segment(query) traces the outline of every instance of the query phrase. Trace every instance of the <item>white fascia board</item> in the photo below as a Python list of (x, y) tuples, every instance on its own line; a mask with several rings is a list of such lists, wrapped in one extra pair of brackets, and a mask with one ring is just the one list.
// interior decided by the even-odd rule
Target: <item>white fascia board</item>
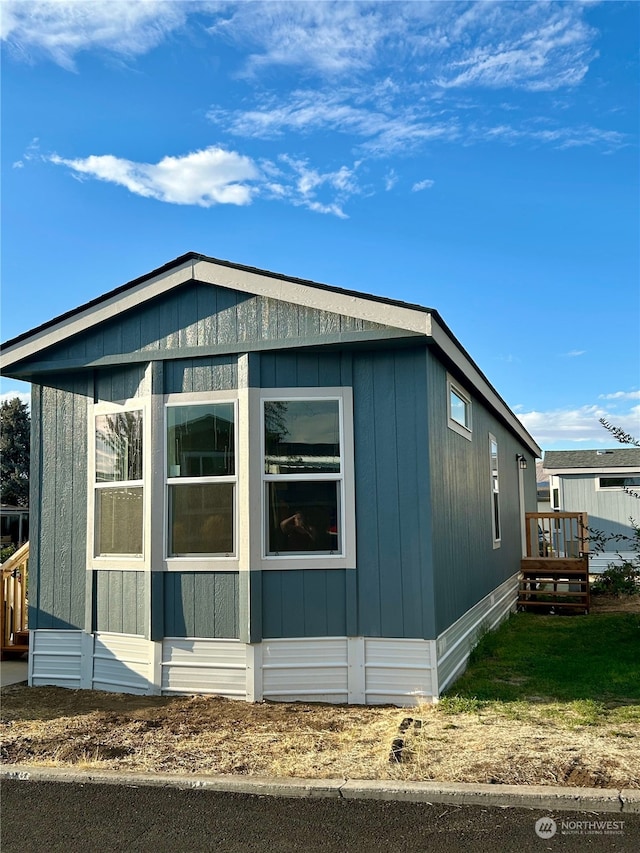
[(2, 350), (2, 367), (5, 371), (15, 364), (34, 355), (43, 350), (120, 314), (193, 279), (193, 262), (189, 260), (175, 269), (144, 281), (122, 293), (118, 293), (93, 306), (66, 318), (54, 325), (50, 326), (7, 348)]
[(343, 293), (271, 276), (267, 273), (259, 273), (218, 264), (204, 259), (194, 263), (194, 278), (199, 281), (246, 293), (250, 293), (315, 309), (334, 313), (393, 327), (428, 336), (431, 332), (431, 313), (412, 308), (387, 304), (368, 297)]
[(439, 324), (435, 318), (431, 317), (431, 338), (436, 345), (459, 370), (471, 388), (475, 389), (504, 420), (510, 425), (511, 429), (535, 457), (542, 458), (542, 451), (524, 426), (498, 394), (468, 356), (452, 339), (443, 327)]
[(615, 476), (618, 475), (636, 475), (640, 476), (640, 471), (637, 466), (620, 466), (618, 467), (599, 467), (587, 468), (583, 467), (579, 468), (555, 468), (543, 469), (550, 475), (556, 476), (566, 474), (572, 474), (588, 476), (603, 475)]

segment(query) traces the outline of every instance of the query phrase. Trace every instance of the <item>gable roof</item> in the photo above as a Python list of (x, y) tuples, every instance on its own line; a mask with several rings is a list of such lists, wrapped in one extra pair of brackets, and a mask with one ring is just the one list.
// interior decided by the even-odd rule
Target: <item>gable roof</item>
[(189, 282), (213, 285), (246, 294), (252, 294), (346, 316), (389, 327), (389, 337), (396, 337), (399, 329), (409, 337), (422, 338), (462, 375), (470, 388), (480, 395), (535, 456), (541, 456), (541, 450), (518, 419), (458, 341), (434, 309), (275, 273), (190, 252), (107, 293), (5, 342), (0, 347), (4, 375), (17, 376), (20, 363), (38, 356), (47, 349)]
[(544, 456), (543, 465), (544, 469), (559, 472), (604, 472), (615, 469), (632, 469), (640, 472), (640, 448), (622, 448), (618, 449), (555, 451), (547, 451)]

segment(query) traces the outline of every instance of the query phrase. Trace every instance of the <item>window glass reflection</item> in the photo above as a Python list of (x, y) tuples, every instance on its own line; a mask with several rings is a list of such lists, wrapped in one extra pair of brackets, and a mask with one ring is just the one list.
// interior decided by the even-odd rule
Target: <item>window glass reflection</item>
[(340, 473), (340, 445), (339, 402), (335, 400), (279, 400), (264, 402), (265, 455), (264, 472), (269, 474)]

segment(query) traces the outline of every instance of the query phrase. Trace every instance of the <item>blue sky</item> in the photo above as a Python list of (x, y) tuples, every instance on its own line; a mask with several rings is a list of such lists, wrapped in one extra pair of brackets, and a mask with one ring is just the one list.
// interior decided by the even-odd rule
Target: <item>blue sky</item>
[[(544, 450), (611, 445), (597, 418), (603, 416), (640, 435), (639, 11), (640, 3), (263, 2), (40, 2), (3, 0), (2, 14), (2, 341), (16, 335), (189, 251), (435, 308)], [(26, 387), (4, 379), (3, 396)]]

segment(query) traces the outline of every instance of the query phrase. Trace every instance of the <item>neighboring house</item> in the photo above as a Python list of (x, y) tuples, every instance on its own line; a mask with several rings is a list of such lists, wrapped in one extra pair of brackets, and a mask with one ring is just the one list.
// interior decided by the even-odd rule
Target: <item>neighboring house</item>
[(550, 486), (548, 476), (544, 470), (542, 460), (536, 460), (536, 467), (537, 491), (537, 511), (543, 513), (548, 513), (551, 511), (550, 506)]
[(4, 547), (8, 545), (13, 545), (18, 547), (29, 539), (29, 508), (5, 504), (0, 505), (0, 544)]
[(236, 698), (403, 704), (437, 697), (462, 670), (479, 630), (497, 623), (515, 605), (525, 511), (536, 511), (535, 459), (541, 450), (433, 310), (228, 263), (191, 253), (2, 345), (6, 375), (33, 383), (32, 403), (30, 683), (154, 693), (214, 693)]
[[(543, 465), (550, 481), (551, 510), (584, 511), (588, 516), (588, 524), (591, 531), (601, 531), (606, 536), (622, 534), (629, 537), (632, 533), (630, 518), (640, 519), (640, 502), (626, 493), (625, 488), (640, 492), (640, 448), (622, 448), (605, 450), (549, 451), (545, 452)], [(591, 572), (602, 572), (609, 562), (620, 562), (620, 555), (627, 558), (631, 556), (628, 545), (611, 541), (607, 544), (605, 552), (591, 555)]]

